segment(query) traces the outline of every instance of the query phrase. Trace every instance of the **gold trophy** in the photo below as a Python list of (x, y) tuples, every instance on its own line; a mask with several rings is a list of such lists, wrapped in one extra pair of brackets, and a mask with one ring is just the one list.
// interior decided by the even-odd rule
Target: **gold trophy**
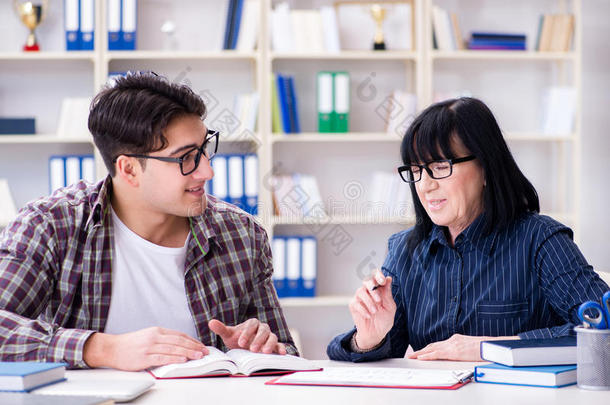
[(370, 9), (372, 16), (375, 21), (376, 25), (376, 30), (374, 38), (373, 50), (385, 50), (386, 46), (384, 41), (383, 26), (383, 21), (386, 15), (386, 9), (378, 4), (373, 4)]
[(39, 51), (40, 49), (35, 34), (35, 29), (45, 18), (48, 6), (48, 0), (30, 1), (22, 1), (14, 0), (13, 3), (16, 11), (23, 23), (30, 31), (23, 49), (25, 51)]

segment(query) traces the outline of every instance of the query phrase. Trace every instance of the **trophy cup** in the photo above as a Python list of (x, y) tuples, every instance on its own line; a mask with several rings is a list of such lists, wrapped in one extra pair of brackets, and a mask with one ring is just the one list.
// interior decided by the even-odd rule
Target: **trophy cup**
[(384, 41), (383, 26), (383, 21), (386, 15), (386, 9), (378, 4), (373, 4), (370, 9), (372, 16), (375, 21), (376, 25), (376, 30), (374, 38), (373, 50), (385, 50), (386, 46)]
[(35, 36), (35, 28), (44, 20), (48, 6), (48, 0), (30, 1), (22, 1), (14, 0), (13, 3), (16, 11), (23, 23), (30, 31), (23, 49), (25, 51), (39, 51), (40, 49)]

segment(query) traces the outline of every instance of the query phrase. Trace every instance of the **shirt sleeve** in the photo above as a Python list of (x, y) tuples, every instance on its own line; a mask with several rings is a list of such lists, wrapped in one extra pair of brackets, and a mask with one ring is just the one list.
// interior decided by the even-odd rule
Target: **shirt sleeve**
[(55, 324), (43, 321), (40, 316), (45, 311), (58, 283), (57, 271), (59, 267), (53, 253), (56, 247), (55, 234), (52, 226), (43, 215), (30, 208), (22, 211), (16, 220), (9, 225), (0, 235), (0, 359), (4, 361), (23, 361), (66, 362), (71, 367), (88, 367), (83, 359), (83, 347), (92, 331), (62, 328)]
[(565, 324), (547, 328), (543, 328), (524, 332), (519, 334), (522, 339), (537, 338), (547, 338), (563, 336), (574, 334), (573, 329), (577, 324), (581, 323), (577, 314), (578, 308), (583, 302), (590, 300), (599, 301), (604, 292), (608, 290), (608, 286), (594, 271), (570, 237), (566, 227), (553, 233), (540, 245), (535, 260), (537, 270), (539, 275), (540, 285), (547, 300), (558, 315), (565, 320)]
[(403, 280), (405, 273), (396, 269), (406, 269), (404, 261), (399, 260), (403, 255), (408, 255), (408, 252), (403, 252), (406, 246), (404, 237), (396, 237), (405, 234), (397, 234), (390, 238), (388, 245), (388, 254), (382, 268), (382, 272), (387, 276), (392, 276), (392, 295), (397, 307), (393, 326), (386, 336), (385, 341), (382, 345), (374, 350), (363, 353), (356, 353), (351, 350), (350, 341), (352, 336), (356, 331), (356, 327), (348, 332), (335, 337), (329, 344), (327, 348), (327, 355), (332, 360), (359, 362), (375, 361), (387, 358), (400, 358), (404, 357), (409, 343), (408, 339), (407, 322), (405, 308), (403, 298), (401, 293)]
[(299, 355), (290, 333), (281, 308), (279, 302), (272, 279), (273, 267), (271, 251), (266, 231), (255, 223), (255, 250), (258, 254), (255, 260), (255, 267), (254, 271), (255, 281), (253, 295), (253, 299), (247, 310), (247, 318), (255, 318), (268, 324), (272, 332), (276, 334), (279, 342), (284, 343), (288, 354)]

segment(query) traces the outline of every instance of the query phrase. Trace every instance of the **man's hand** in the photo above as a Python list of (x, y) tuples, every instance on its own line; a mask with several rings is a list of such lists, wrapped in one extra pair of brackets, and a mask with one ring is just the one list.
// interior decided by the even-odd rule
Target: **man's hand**
[(478, 336), (471, 336), (455, 334), (446, 340), (432, 343), (420, 350), (414, 352), (407, 357), (411, 359), (426, 360), (443, 360), (466, 361), (482, 361), (480, 354), (480, 342), (490, 340), (500, 340), (519, 339), (519, 336), (492, 337)]
[(199, 341), (181, 332), (157, 327), (152, 327), (134, 332), (118, 335), (107, 334), (98, 332), (91, 335), (84, 345), (83, 360), (91, 367), (108, 367), (128, 371), (139, 371), (151, 367), (183, 362), (201, 358), (209, 353), (208, 349)]
[(381, 271), (377, 270), (372, 279), (365, 280), (362, 285), (356, 292), (349, 305), (349, 309), (355, 324), (357, 331), (355, 338), (357, 346), (362, 349), (369, 349), (379, 344), (391, 329), (393, 325), (396, 311), (396, 305), (392, 296), (391, 285), (392, 277), (385, 277)]
[(230, 349), (240, 348), (254, 352), (271, 353), (286, 354), (286, 348), (284, 344), (278, 342), (278, 337), (272, 333), (268, 324), (261, 322), (255, 318), (251, 318), (244, 322), (235, 326), (228, 326), (216, 319), (209, 321), (208, 325), (212, 331), (222, 338), (225, 345)]

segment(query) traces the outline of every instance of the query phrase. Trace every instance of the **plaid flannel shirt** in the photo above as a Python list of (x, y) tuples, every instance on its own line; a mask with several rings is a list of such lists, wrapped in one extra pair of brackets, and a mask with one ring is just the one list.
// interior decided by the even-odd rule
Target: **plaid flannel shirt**
[[(0, 235), (0, 359), (6, 361), (63, 361), (76, 368), (88, 367), (83, 358), (83, 347), (89, 336), (96, 331), (104, 331), (111, 299), (113, 240), (112, 218), (109, 208), (112, 185), (110, 178), (93, 185), (82, 182), (59, 190), (45, 198), (29, 203)], [(281, 342), (286, 343), (288, 353), (297, 355), (272, 283), (272, 258), (266, 231), (251, 216), (231, 205), (208, 196), (208, 206), (201, 216), (191, 218), (192, 233), (187, 250), (185, 266), (185, 288), (188, 302), (199, 337), (204, 344), (226, 349), (221, 339), (208, 328), (207, 322), (214, 317), (228, 325), (235, 325), (253, 317), (266, 322)]]

